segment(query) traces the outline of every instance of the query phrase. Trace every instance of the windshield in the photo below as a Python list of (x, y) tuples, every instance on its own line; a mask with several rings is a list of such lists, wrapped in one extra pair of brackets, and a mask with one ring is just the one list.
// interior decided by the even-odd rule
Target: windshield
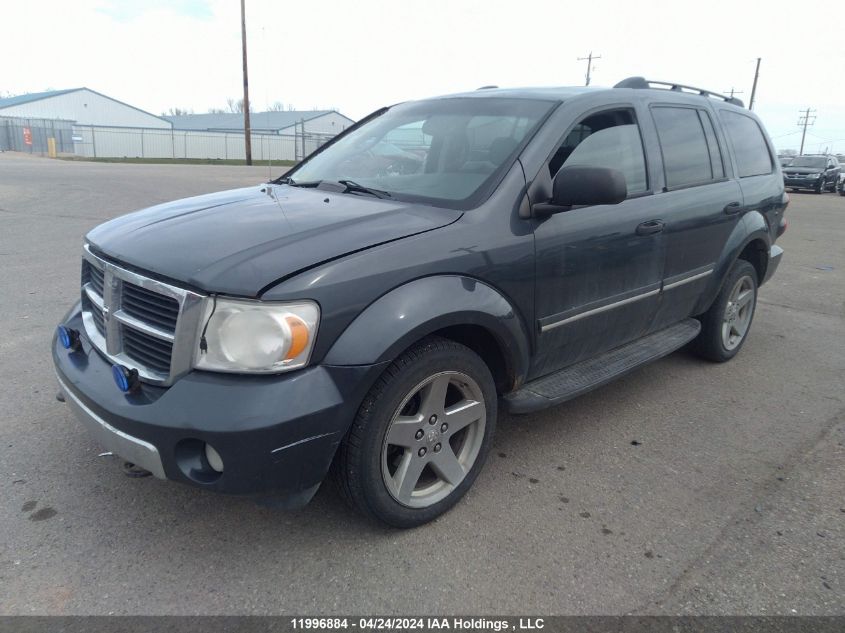
[(824, 168), (826, 164), (826, 159), (823, 157), (819, 157), (799, 156), (792, 161), (789, 166), (792, 167), (820, 168)]
[(393, 199), (428, 202), (456, 208), (471, 208), (488, 196), (516, 155), (554, 104), (549, 101), (487, 98), (449, 98), (398, 105), (347, 133), (322, 151), (307, 160), (288, 174), (290, 184), (298, 185), (352, 181), (356, 188), (347, 187), (346, 191), (364, 193), (361, 188), (370, 188)]

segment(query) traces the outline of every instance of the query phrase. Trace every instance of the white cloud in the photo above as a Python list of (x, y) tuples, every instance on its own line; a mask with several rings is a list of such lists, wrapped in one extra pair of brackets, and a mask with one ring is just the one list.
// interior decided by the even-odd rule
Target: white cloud
[[(600, 0), (578, 4), (545, 0), (371, 0), (286, 3), (272, 0), (247, 0), (251, 96), (256, 110), (278, 100), (304, 109), (335, 106), (356, 119), (383, 104), (475, 88), (489, 83), (506, 86), (581, 84), (585, 65), (575, 60), (591, 50), (603, 57), (595, 63), (594, 84), (607, 86), (631, 74), (666, 79), (726, 91), (733, 87), (749, 100), (756, 57), (763, 57), (756, 107), (779, 147), (798, 147), (792, 141), (799, 108), (815, 107), (818, 115), (808, 147), (816, 152), (822, 139), (838, 139), (832, 147), (845, 152), (845, 83), (837, 79), (845, 63), (845, 48), (835, 44), (840, 38), (836, 21), (799, 16), (794, 3), (719, 0), (715, 2)], [(176, 2), (128, 0), (34, 0), (6, 5), (0, 32), (1, 90), (18, 92), (85, 85), (155, 113), (177, 106), (203, 111), (241, 93), (239, 2), (235, 0), (180, 0)]]

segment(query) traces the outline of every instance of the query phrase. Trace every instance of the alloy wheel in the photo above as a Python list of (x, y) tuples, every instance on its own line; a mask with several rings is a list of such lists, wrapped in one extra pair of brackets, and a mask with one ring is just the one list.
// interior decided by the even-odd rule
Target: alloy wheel
[(754, 283), (750, 276), (746, 275), (737, 280), (730, 294), (725, 310), (722, 326), (722, 342), (726, 350), (732, 350), (739, 346), (744, 338), (749, 328), (754, 309), (755, 291)]
[(381, 458), (383, 479), (389, 493), (397, 502), (408, 507), (421, 508), (430, 506), (447, 497), (464, 479), (477, 459), (484, 440), (486, 420), (486, 408), (480, 386), (466, 374), (455, 371), (445, 371), (432, 375), (414, 387), (406, 396), (394, 414), (385, 434)]

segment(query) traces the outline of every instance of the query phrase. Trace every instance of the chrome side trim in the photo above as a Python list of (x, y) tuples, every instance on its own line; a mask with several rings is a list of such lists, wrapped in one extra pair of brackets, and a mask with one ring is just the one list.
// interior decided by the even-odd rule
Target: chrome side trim
[(669, 290), (685, 284), (690, 283), (697, 280), (705, 277), (709, 275), (713, 272), (713, 268), (680, 280), (671, 283), (663, 286), (663, 290)]
[(540, 328), (542, 333), (575, 321), (598, 314), (650, 297), (657, 295), (662, 291), (658, 288), (616, 302), (585, 311), (562, 320), (544, 325)]
[(160, 479), (166, 479), (161, 457), (156, 447), (152, 444), (123, 432), (109, 424), (86, 405), (67, 387), (58, 372), (56, 372), (57, 381), (75, 415), (102, 447), (132, 463), (137, 465), (149, 471), (156, 477)]

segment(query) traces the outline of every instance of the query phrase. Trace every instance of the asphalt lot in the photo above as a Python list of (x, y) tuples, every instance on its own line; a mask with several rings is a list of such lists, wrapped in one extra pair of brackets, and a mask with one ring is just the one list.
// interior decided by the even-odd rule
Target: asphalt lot
[(256, 183), (267, 178), (267, 168), (70, 163), (0, 153), (0, 385), (0, 614), (61, 614), (464, 613), (620, 614), (625, 613), (739, 614), (845, 614), (845, 344), (845, 197), (792, 193), (783, 264), (772, 282), (762, 289), (754, 326), (743, 352), (730, 364), (709, 365), (682, 351), (556, 409), (524, 417), (502, 417), (490, 461), (462, 504), (433, 524), (405, 533), (371, 525), (347, 509), (333, 489), (325, 485), (307, 509), (287, 513), (157, 480), (126, 478), (89, 438), (66, 406), (58, 402), (49, 348), (54, 327), (77, 296), (82, 235), (102, 221), (164, 200)]

